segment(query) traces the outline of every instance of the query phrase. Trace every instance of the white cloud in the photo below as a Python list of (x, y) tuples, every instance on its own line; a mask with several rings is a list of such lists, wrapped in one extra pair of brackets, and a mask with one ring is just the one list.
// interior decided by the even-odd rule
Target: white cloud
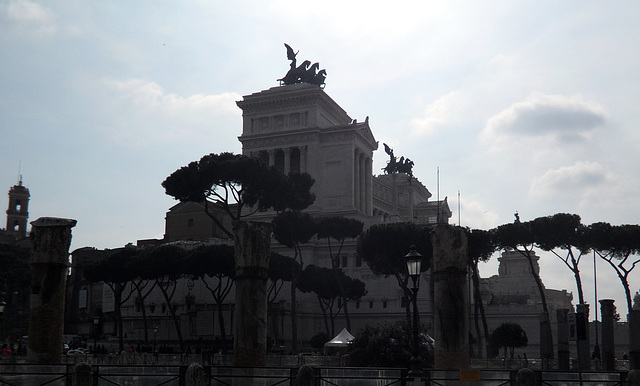
[[(474, 229), (490, 229), (494, 227), (498, 224), (499, 216), (495, 213), (485, 208), (480, 202), (462, 197), (460, 201), (460, 218), (461, 226), (468, 227)], [(454, 213), (454, 217), (457, 215), (457, 208), (453, 208), (453, 200), (450, 203), (451, 208)], [(452, 218), (451, 221), (457, 223), (457, 218)]]
[(539, 138), (553, 144), (582, 142), (588, 139), (596, 128), (605, 124), (607, 116), (604, 108), (595, 102), (586, 101), (579, 95), (574, 96), (548, 95), (538, 93), (533, 95), (523, 102), (518, 102), (488, 120), (483, 132), (482, 137), (487, 140), (495, 140), (499, 142), (508, 142), (518, 138)]
[(242, 98), (238, 93), (228, 92), (216, 95), (200, 94), (185, 96), (167, 92), (156, 82), (137, 79), (124, 81), (104, 81), (108, 92), (103, 98), (109, 99), (112, 104), (107, 107), (107, 114), (115, 114), (108, 129), (112, 136), (121, 137), (132, 143), (170, 143), (180, 140), (209, 141), (217, 135), (228, 130), (236, 131), (241, 112), (234, 103)]
[(54, 13), (47, 8), (37, 3), (26, 0), (13, 0), (6, 8), (6, 14), (9, 19), (15, 22), (26, 31), (40, 35), (46, 35), (55, 33), (57, 30), (54, 20)]
[(565, 196), (568, 194), (580, 197), (587, 195), (591, 190), (600, 188), (614, 179), (603, 166), (596, 162), (584, 162), (580, 161), (571, 166), (567, 166), (549, 170), (542, 175), (533, 179), (530, 189), (530, 193), (534, 196), (542, 197)]
[(238, 109), (235, 102), (241, 99), (240, 95), (236, 93), (224, 93), (217, 95), (196, 94), (187, 97), (183, 97), (176, 94), (167, 94), (160, 85), (155, 82), (133, 79), (126, 81), (118, 81), (111, 84), (120, 92), (123, 98), (130, 101), (138, 107), (150, 110), (163, 111), (175, 114), (177, 113), (181, 114), (188, 111), (193, 112), (204, 112), (215, 115), (234, 114), (238, 113)]
[(463, 109), (466, 104), (464, 100), (465, 99), (460, 92), (450, 92), (429, 105), (423, 113), (421, 117), (412, 119), (411, 122), (412, 133), (416, 136), (425, 136), (433, 134), (438, 128), (446, 125), (455, 114), (454, 113)]

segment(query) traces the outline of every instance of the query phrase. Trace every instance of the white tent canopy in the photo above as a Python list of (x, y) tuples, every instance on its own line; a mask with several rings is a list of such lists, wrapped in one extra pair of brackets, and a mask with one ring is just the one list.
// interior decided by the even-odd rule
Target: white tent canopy
[(348, 343), (350, 343), (354, 338), (355, 337), (351, 334), (349, 332), (346, 328), (343, 328), (343, 329), (339, 334), (329, 341), (325, 343), (324, 347), (346, 347)]

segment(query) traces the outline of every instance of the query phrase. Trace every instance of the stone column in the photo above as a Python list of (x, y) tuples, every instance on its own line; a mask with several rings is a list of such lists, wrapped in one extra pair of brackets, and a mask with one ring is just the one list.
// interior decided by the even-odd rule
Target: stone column
[(284, 174), (289, 174), (291, 170), (291, 148), (285, 148), (283, 149), (284, 157)]
[(47, 217), (43, 217), (31, 222), (32, 230), (31, 234), (32, 252), (30, 263), (32, 271), (30, 309), (29, 320), (28, 361), (32, 363), (43, 364), (53, 364), (60, 363), (62, 358), (66, 280), (69, 263), (69, 249), (71, 241), (71, 228), (76, 225), (77, 220)]
[(355, 210), (359, 209), (360, 203), (359, 201), (360, 197), (360, 187), (359, 183), (360, 179), (360, 171), (359, 156), (360, 152), (356, 149), (353, 156), (353, 169), (354, 173), (353, 182), (353, 202)]
[(307, 172), (307, 146), (305, 145), (306, 146), (301, 146), (299, 147), (300, 155), (300, 173)]
[(365, 163), (364, 154), (361, 153), (359, 160), (360, 179), (359, 183), (360, 199), (360, 204), (359, 209), (362, 213), (366, 213), (366, 202), (365, 179)]
[(569, 337), (568, 324), (567, 315), (569, 311), (568, 309), (556, 309), (557, 321), (558, 351), (558, 370), (562, 370), (567, 371), (570, 369), (570, 360)]
[(578, 304), (576, 307), (576, 320), (577, 340), (577, 344), (578, 366), (580, 370), (589, 370), (591, 362), (591, 352), (590, 347), (588, 326), (589, 308), (589, 304)]
[(608, 299), (604, 299), (599, 301), (601, 305), (602, 329), (602, 363), (603, 367), (602, 370), (609, 371), (615, 370), (615, 361), (614, 338), (614, 315), (615, 311), (614, 300)]
[(365, 205), (365, 214), (371, 217), (372, 213), (372, 195), (373, 197), (372, 190), (372, 162), (371, 158), (367, 158), (365, 162), (365, 196), (366, 200)]
[(275, 164), (275, 150), (273, 149), (269, 150), (268, 149), (269, 162), (268, 160), (269, 166), (274, 166)]
[(266, 365), (267, 305), (267, 284), (272, 226), (268, 223), (246, 221), (234, 223), (235, 241), (236, 285), (236, 302), (234, 322), (234, 365), (255, 367)]
[(468, 299), (467, 264), (467, 239), (462, 228), (444, 224), (438, 224), (430, 235), (433, 247), (434, 270), (433, 275), (435, 283), (434, 294), (435, 298), (434, 309), (435, 368), (442, 369), (469, 369), (468, 314), (469, 303)]
[(631, 370), (640, 370), (640, 310), (636, 309), (632, 309), (629, 313), (629, 362)]

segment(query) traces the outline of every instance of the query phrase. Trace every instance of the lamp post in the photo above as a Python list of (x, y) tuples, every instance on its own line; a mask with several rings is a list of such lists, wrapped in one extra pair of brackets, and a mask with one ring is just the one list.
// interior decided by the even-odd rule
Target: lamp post
[(92, 320), (93, 321), (94, 331), (94, 352), (98, 353), (97, 352), (97, 341), (99, 333), (99, 329), (100, 317), (98, 316), (94, 316)]
[(157, 334), (159, 326), (157, 325), (155, 325), (154, 330), (154, 353), (158, 352), (156, 350)]
[(412, 328), (411, 351), (412, 357), (410, 361), (410, 369), (407, 375), (412, 378), (422, 378), (423, 373), (420, 365), (421, 363), (419, 356), (420, 351), (418, 341), (419, 332), (418, 319), (417, 298), (417, 294), (419, 287), (419, 280), (421, 269), (422, 255), (416, 251), (416, 247), (412, 245), (409, 253), (405, 257), (409, 277), (412, 279), (413, 285), (411, 289), (412, 295), (413, 310), (412, 321)]

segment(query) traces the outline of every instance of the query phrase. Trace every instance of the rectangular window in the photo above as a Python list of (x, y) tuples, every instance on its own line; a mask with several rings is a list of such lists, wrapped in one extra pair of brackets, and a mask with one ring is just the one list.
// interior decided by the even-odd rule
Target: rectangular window
[(373, 306), (374, 302), (372, 301), (369, 302), (369, 307), (370, 309), (374, 307)]
[(387, 302), (385, 299), (383, 302), (383, 308), (387, 308)]
[(357, 300), (356, 303), (356, 309), (359, 309), (360, 307), (360, 300)]
[(408, 300), (406, 296), (403, 296), (401, 299), (401, 306), (402, 308), (406, 308), (408, 303)]
[(355, 266), (357, 267), (361, 267), (362, 265), (362, 258), (358, 255), (356, 255), (356, 259)]
[(347, 267), (348, 265), (348, 256), (344, 255), (343, 257), (342, 255), (342, 267)]

